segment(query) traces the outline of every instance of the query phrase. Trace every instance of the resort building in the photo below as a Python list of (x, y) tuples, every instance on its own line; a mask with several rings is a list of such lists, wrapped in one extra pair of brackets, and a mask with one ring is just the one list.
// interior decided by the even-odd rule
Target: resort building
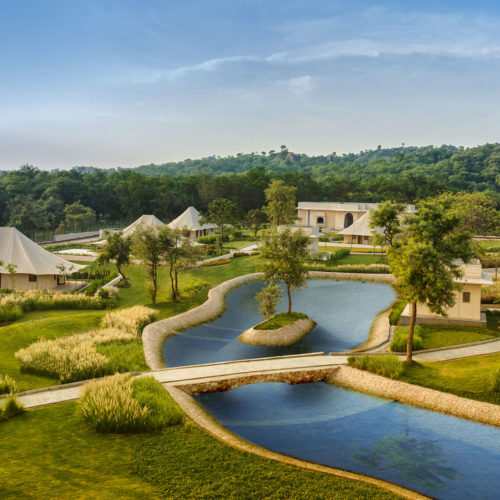
[[(456, 296), (456, 300), (455, 305), (447, 310), (447, 318), (431, 312), (425, 304), (417, 304), (417, 323), (467, 324), (473, 326), (486, 326), (486, 318), (484, 313), (481, 313), (481, 285), (491, 285), (493, 282), (491, 275), (482, 271), (481, 263), (476, 259), (467, 264), (462, 264), (463, 276), (455, 281), (461, 285), (462, 289), (455, 292)], [(408, 325), (410, 321), (410, 306), (408, 303), (401, 316), (399, 325)]]
[(368, 211), (352, 224), (336, 234), (344, 235), (344, 243), (355, 244), (365, 244), (369, 245), (373, 244), (373, 232), (382, 233), (384, 229), (380, 228), (370, 228), (370, 214)]
[[(10, 289), (14, 288), (19, 290), (42, 289), (52, 290), (57, 289), (66, 290), (66, 275), (86, 267), (81, 265), (71, 263), (45, 250), (13, 227), (0, 227), (0, 261), (4, 262), (0, 269), (0, 289)], [(12, 266), (12, 273), (7, 269), (8, 265)]]
[(309, 249), (310, 253), (313, 254), (318, 253), (319, 249), (319, 239), (322, 235), (317, 226), (308, 226), (286, 225), (282, 225), (277, 227), (279, 233), (280, 232), (287, 228), (291, 229), (293, 233), (298, 230), (302, 230), (306, 236), (308, 236), (310, 240)]
[(155, 216), (153, 215), (142, 215), (141, 217), (131, 224), (125, 228), (122, 232), (122, 236), (125, 237), (132, 236), (136, 230), (143, 227), (158, 228), (166, 225)]
[(350, 226), (364, 215), (372, 209), (376, 209), (377, 203), (337, 202), (299, 202), (297, 208), (298, 214), (298, 220), (297, 224), (301, 226), (317, 226), (324, 233), (336, 232), (341, 230)]
[(168, 224), (168, 227), (172, 229), (176, 229), (184, 231), (189, 234), (190, 239), (195, 239), (199, 237), (208, 235), (215, 234), (216, 224), (200, 224), (200, 214), (197, 209), (191, 206), (185, 210), (182, 214)]

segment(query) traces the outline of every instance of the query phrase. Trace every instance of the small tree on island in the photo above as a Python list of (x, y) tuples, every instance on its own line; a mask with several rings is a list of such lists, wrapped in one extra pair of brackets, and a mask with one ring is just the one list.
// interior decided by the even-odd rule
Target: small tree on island
[(275, 284), (279, 281), (283, 281), (287, 289), (288, 305), (288, 313), (292, 313), (292, 305), (291, 290), (298, 290), (306, 285), (307, 269), (305, 265), (305, 260), (308, 255), (309, 237), (301, 230), (292, 231), (290, 228), (286, 228), (281, 232), (274, 231), (268, 234), (264, 239), (264, 244), (261, 249), (262, 256), (268, 260), (265, 266), (265, 278), (273, 284)]
[(129, 237), (123, 237), (121, 232), (117, 232), (113, 233), (109, 231), (105, 231), (106, 242), (98, 256), (97, 261), (99, 265), (107, 264), (113, 260), (119, 273), (123, 278), (126, 285), (127, 279), (122, 269), (124, 265), (129, 264), (132, 242)]
[(446, 316), (446, 309), (453, 306), (455, 302), (455, 290), (462, 288), (455, 280), (462, 274), (458, 259), (468, 262), (473, 255), (471, 234), (460, 229), (460, 219), (453, 210), (449, 200), (431, 199), (419, 202), (417, 213), (406, 218), (405, 225), (398, 229), (402, 230), (388, 248), (388, 259), (392, 274), (396, 277), (396, 286), (401, 297), (411, 304), (411, 312), (406, 354), (406, 362), (412, 363), (413, 338), (416, 321), (418, 303), (426, 304), (431, 312)]
[(279, 285), (270, 283), (259, 292), (255, 297), (258, 303), (258, 307), (260, 314), (264, 317), (266, 321), (270, 319), (275, 313), (276, 308), (277, 304), (281, 301), (282, 294)]

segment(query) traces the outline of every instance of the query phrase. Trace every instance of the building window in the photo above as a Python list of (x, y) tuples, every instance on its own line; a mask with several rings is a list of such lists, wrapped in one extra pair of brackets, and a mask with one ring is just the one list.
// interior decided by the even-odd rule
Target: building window
[(470, 292), (463, 292), (463, 303), (470, 303)]
[(352, 213), (347, 213), (344, 218), (344, 228), (346, 228), (352, 225), (353, 223), (353, 217)]
[(29, 274), (29, 282), (37, 282), (37, 275), (31, 274)]
[(317, 217), (317, 224), (324, 224), (324, 217)]

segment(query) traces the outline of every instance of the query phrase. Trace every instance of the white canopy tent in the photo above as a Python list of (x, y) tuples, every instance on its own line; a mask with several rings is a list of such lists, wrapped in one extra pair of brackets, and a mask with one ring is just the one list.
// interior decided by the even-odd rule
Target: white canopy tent
[(0, 268), (0, 288), (6, 288), (8, 284), (7, 275), (8, 271), (6, 266), (10, 264), (15, 266), (15, 274), (16, 288), (24, 289), (37, 288), (55, 288), (59, 285), (64, 283), (64, 275), (81, 269), (85, 266), (69, 262), (51, 253), (44, 249), (13, 227), (0, 227), (0, 260), (4, 264)]
[(197, 209), (191, 206), (186, 209), (182, 214), (168, 224), (168, 227), (172, 229), (185, 230), (189, 230), (191, 238), (195, 238), (215, 233), (216, 224), (201, 224), (200, 219), (200, 214)]
[(122, 232), (122, 237), (132, 236), (134, 232), (138, 229), (142, 227), (155, 227), (159, 228), (166, 225), (155, 216), (153, 215), (143, 215), (131, 224), (125, 228)]

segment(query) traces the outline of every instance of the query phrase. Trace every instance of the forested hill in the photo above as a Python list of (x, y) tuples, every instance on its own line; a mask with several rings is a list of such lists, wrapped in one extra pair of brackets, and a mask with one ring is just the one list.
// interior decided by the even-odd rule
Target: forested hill
[(272, 179), (277, 178), (296, 188), (296, 201), (350, 201), (373, 202), (388, 200), (410, 203), (446, 191), (482, 191), (498, 210), (500, 206), (500, 143), (467, 149), (448, 146), (415, 148), (377, 149), (349, 155), (309, 156), (290, 152), (283, 146), (280, 151), (263, 154), (243, 154), (225, 158), (209, 158), (158, 165), (142, 166), (135, 169), (98, 169), (91, 167), (77, 167), (70, 170), (43, 171), (27, 165), (13, 171), (0, 172), (0, 226), (6, 225), (15, 226), (30, 236), (41, 230), (68, 232), (86, 230), (95, 227), (121, 227), (143, 214), (153, 214), (165, 221), (171, 220), (191, 205), (203, 211), (216, 198), (227, 198), (238, 204), (243, 212), (260, 207), (265, 203), (264, 191)]
[(382, 175), (390, 180), (403, 174), (436, 179), (452, 188), (466, 190), (497, 190), (500, 186), (500, 144), (488, 144), (468, 149), (445, 145), (437, 148), (432, 146), (422, 147), (405, 147), (385, 149), (381, 148), (343, 155), (311, 156), (291, 152), (284, 146), (278, 151), (244, 154), (226, 157), (213, 157), (137, 167), (135, 171), (148, 176), (165, 174), (173, 176), (181, 175), (185, 176), (196, 175), (201, 173), (215, 175), (245, 172), (256, 166), (263, 166), (270, 174), (281, 174), (291, 171), (297, 171), (311, 175), (314, 179), (319, 180), (333, 176), (358, 180), (370, 180)]

